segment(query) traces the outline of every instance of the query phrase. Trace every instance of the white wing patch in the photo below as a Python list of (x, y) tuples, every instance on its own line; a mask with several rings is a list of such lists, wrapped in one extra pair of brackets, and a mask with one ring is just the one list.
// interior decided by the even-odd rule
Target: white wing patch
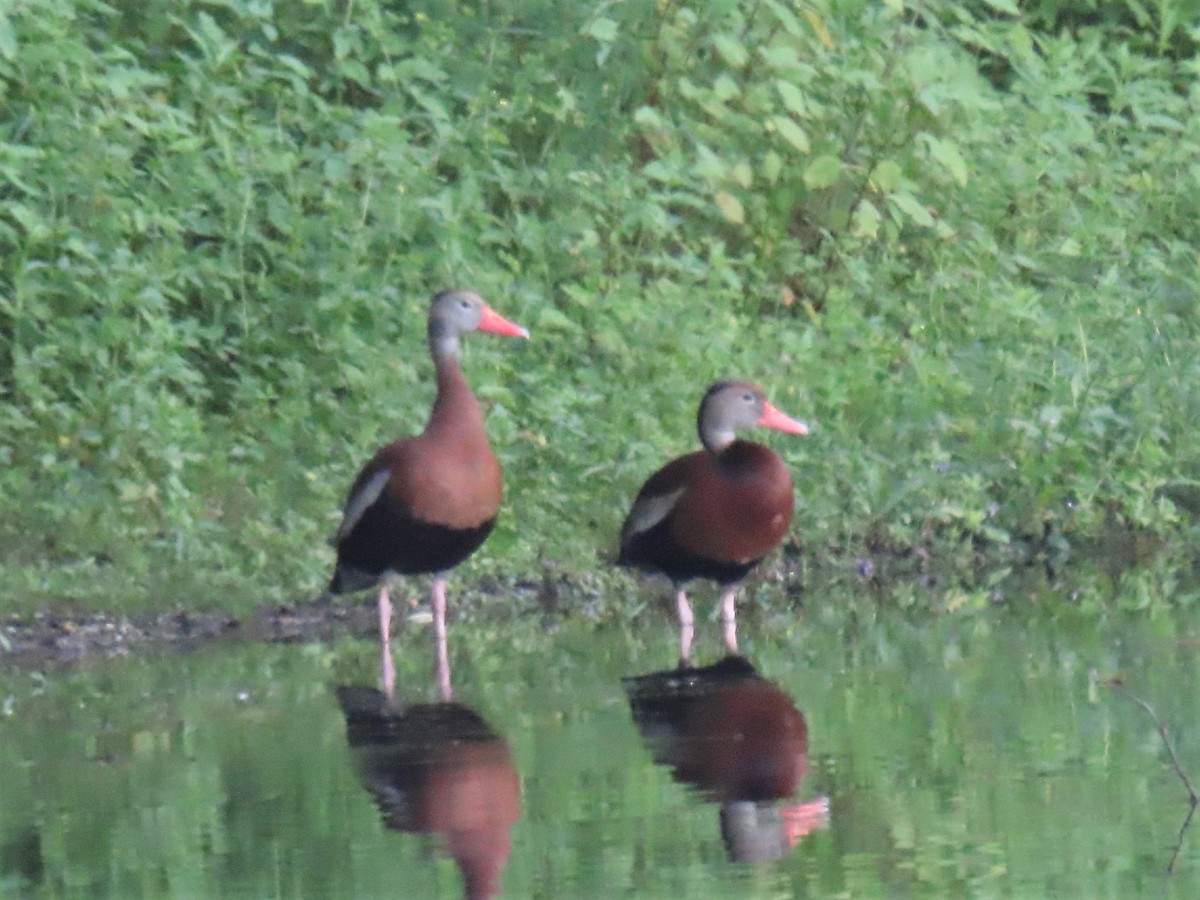
[(631, 538), (652, 528), (664, 519), (674, 508), (686, 489), (682, 487), (672, 492), (648, 497), (636, 502), (628, 517), (622, 530), (621, 539), (622, 546), (628, 542)]
[(391, 472), (389, 468), (383, 468), (369, 479), (357, 492), (348, 499), (345, 507), (343, 519), (337, 533), (337, 541), (343, 539), (356, 525), (369, 507), (375, 503), (390, 477)]

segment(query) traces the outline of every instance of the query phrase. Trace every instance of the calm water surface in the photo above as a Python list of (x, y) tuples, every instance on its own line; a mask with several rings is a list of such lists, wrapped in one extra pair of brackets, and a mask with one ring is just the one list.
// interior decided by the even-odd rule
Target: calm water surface
[(695, 672), (664, 676), (676, 644), (668, 620), (641, 619), (634, 634), (575, 623), (550, 634), (530, 624), (451, 628), (456, 705), (436, 705), (427, 632), (410, 628), (397, 655), (404, 708), (389, 707), (373, 690), (378, 665), (371, 642), (348, 638), (331, 645), (241, 645), (155, 659), (115, 660), (47, 674), (0, 673), (0, 893), (10, 896), (454, 897), (498, 888), (507, 897), (1199, 897), (1200, 833), (1186, 833), (1173, 878), (1165, 875), (1188, 804), (1151, 719), (1131, 699), (1090, 681), (1089, 670), (1123, 675), (1125, 686), (1150, 702), (1170, 728), (1183, 765), (1200, 776), (1199, 621), (1143, 620), (1103, 624), (1023, 619), (1011, 612), (930, 620), (892, 616), (859, 621), (818, 614), (790, 630), (743, 624), (745, 660), (721, 660), (713, 623), (698, 631)]

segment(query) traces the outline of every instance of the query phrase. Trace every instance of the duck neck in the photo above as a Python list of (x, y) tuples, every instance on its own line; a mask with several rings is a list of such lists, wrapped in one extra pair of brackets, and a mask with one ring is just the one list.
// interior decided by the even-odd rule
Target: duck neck
[(457, 364), (460, 346), (458, 333), (437, 319), (431, 319), (428, 324), (428, 329), (427, 333), (430, 352), (440, 371), (442, 361), (448, 359)]
[(474, 427), (483, 432), (483, 418), (475, 397), (466, 381), (459, 363), (457, 335), (435, 336), (431, 328), (430, 343), (436, 370), (437, 394), (426, 429), (426, 433), (436, 433), (448, 430)]
[(701, 421), (698, 428), (699, 436), (703, 446), (710, 452), (719, 455), (735, 442), (736, 436), (734, 430), (729, 428), (718, 426), (710, 422)]

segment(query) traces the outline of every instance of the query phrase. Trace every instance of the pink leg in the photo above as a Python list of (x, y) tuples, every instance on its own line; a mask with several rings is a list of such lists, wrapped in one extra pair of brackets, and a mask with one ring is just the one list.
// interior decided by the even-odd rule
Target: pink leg
[(432, 588), (432, 601), (436, 650), (436, 675), (442, 700), (449, 702), (452, 698), (452, 693), (445, 618), (446, 610), (445, 590), (447, 578), (446, 573), (437, 573), (434, 577)]
[(694, 634), (694, 618), (692, 609), (687, 599), (686, 592), (682, 589), (678, 589), (676, 597), (677, 609), (680, 628), (680, 666), (686, 666), (690, 658), (690, 652)]
[(396, 673), (390, 645), (390, 628), (393, 610), (386, 584), (380, 587), (378, 606), (381, 650), (380, 661), (381, 682), (383, 690), (389, 700), (394, 699)]
[(727, 649), (730, 653), (735, 654), (739, 653), (736, 631), (736, 611), (735, 606), (736, 586), (730, 586), (723, 592), (719, 605), (722, 624), (724, 641)]

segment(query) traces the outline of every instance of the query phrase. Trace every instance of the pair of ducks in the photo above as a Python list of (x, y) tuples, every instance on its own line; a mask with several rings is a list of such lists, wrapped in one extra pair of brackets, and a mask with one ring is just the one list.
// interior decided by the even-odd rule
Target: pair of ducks
[[(502, 495), (501, 470), (488, 441), (482, 413), (458, 363), (461, 336), (475, 330), (510, 337), (528, 337), (528, 331), (500, 316), (474, 292), (451, 289), (433, 297), (428, 320), (428, 339), (436, 370), (437, 394), (427, 426), (421, 434), (383, 446), (359, 473), (351, 487), (336, 537), (337, 563), (328, 591), (335, 594), (379, 586), (378, 605), (381, 646), (381, 680), (390, 695), (396, 678), (390, 650), (391, 603), (387, 581), (394, 575), (434, 574), (431, 597), (440, 687), (445, 698), (450, 695), (445, 618), (447, 573), (481, 545), (494, 526)], [(736, 439), (736, 431), (756, 425), (803, 436), (808, 426), (772, 407), (758, 387), (746, 381), (721, 381), (709, 386), (699, 406), (698, 431), (704, 449), (676, 458), (651, 475), (640, 490), (622, 527), (618, 563), (669, 577), (675, 586), (682, 662), (689, 660), (694, 618), (684, 586), (695, 577), (712, 580), (723, 586), (720, 608), (725, 644), (736, 653), (735, 596), (738, 583), (786, 535), (793, 513), (793, 482), (783, 459), (764, 446)]]

